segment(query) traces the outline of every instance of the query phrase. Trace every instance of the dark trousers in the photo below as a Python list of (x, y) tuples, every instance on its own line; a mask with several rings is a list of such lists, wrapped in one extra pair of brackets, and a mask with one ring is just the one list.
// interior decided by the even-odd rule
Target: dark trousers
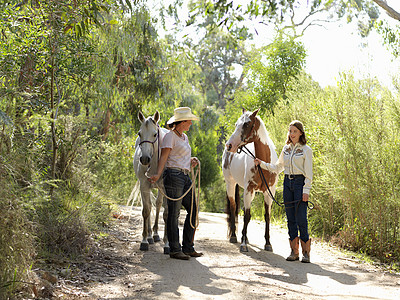
[(284, 200), (287, 219), (288, 231), (290, 240), (294, 239), (300, 234), (300, 239), (307, 243), (309, 237), (308, 231), (307, 210), (307, 203), (302, 201), (303, 189), (305, 177), (302, 175), (296, 175), (292, 178), (290, 178), (286, 174), (284, 180), (283, 192), (283, 196)]
[[(177, 201), (167, 200), (168, 207), (167, 230), (167, 234), (171, 253), (181, 251), (189, 253), (194, 251), (194, 240), (195, 228), (193, 228), (196, 224), (197, 209), (195, 199), (192, 200), (192, 190), (182, 199)], [(191, 186), (192, 182), (189, 176), (178, 170), (167, 168), (164, 172), (163, 176), (165, 191), (168, 196), (175, 199), (180, 198)], [(182, 247), (179, 242), (179, 218), (182, 205), (186, 210), (187, 213), (184, 225)], [(192, 220), (190, 223), (190, 214), (192, 210)]]

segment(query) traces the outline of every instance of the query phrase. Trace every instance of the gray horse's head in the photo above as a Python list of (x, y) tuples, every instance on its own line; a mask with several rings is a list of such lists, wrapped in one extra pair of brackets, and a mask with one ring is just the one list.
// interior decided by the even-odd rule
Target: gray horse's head
[(155, 112), (154, 116), (151, 116), (146, 119), (143, 114), (139, 110), (138, 118), (141, 123), (141, 127), (138, 133), (138, 140), (141, 153), (139, 160), (142, 165), (148, 165), (153, 157), (155, 150), (155, 148), (158, 144), (159, 135), (159, 131), (158, 122), (160, 118), (160, 115), (158, 111)]

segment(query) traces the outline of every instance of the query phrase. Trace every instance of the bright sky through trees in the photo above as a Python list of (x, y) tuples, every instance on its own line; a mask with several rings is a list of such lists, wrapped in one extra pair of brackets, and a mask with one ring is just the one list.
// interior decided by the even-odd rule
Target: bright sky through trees
[[(366, 38), (362, 39), (357, 33), (357, 28), (356, 24), (348, 24), (341, 22), (326, 25), (326, 28), (318, 27), (309, 28), (302, 40), (308, 53), (306, 71), (317, 81), (323, 86), (330, 85), (335, 85), (340, 76), (340, 72), (352, 71), (357, 78), (376, 77), (383, 84), (388, 87), (391, 87), (392, 77), (400, 72), (400, 60), (394, 58), (383, 43), (383, 39), (374, 31)], [(392, 20), (392, 24), (399, 22)], [(382, 12), (382, 16), (386, 13)]]
[[(363, 39), (358, 34), (356, 20), (349, 24), (343, 20), (339, 22), (324, 23), (323, 26), (312, 26), (307, 29), (304, 36), (301, 39), (304, 44), (308, 54), (306, 66), (306, 72), (310, 74), (315, 81), (319, 82), (321, 86), (335, 85), (340, 78), (340, 72), (352, 72), (357, 79), (369, 77), (376, 77), (383, 85), (392, 88), (392, 77), (400, 73), (400, 59), (395, 59), (383, 43), (383, 39), (373, 30), (368, 37)], [(264, 25), (253, 23), (249, 24), (250, 31), (255, 35), (256, 45), (261, 46), (269, 44), (274, 39), (274, 32)], [(381, 18), (385, 18), (392, 26), (399, 25), (399, 22), (387, 16), (384, 10), (380, 8), (381, 14)], [(393, 0), (388, 3), (395, 10), (400, 11), (400, 1)], [(193, 34), (193, 29), (189, 28), (182, 28), (181, 35), (189, 34)], [(182, 22), (188, 14), (186, 10), (186, 5), (184, 4), (183, 12), (179, 14)], [(157, 2), (160, 0), (153, 0), (154, 6), (158, 7)], [(250, 27), (255, 26), (256, 30)]]

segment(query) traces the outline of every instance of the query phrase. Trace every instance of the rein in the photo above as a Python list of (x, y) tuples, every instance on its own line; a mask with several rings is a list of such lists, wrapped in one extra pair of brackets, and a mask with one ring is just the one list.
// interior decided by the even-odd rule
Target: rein
[[(257, 165), (257, 168), (263, 184), (267, 187), (269, 193), (272, 199), (278, 206), (282, 207), (286, 207), (285, 204), (295, 203), (298, 201), (294, 201), (283, 203), (278, 202), (273, 195), (266, 180), (262, 171), (260, 165)], [(243, 151), (246, 154), (250, 156), (254, 159), (256, 159), (255, 155), (245, 146), (247, 145), (244, 145), (239, 148), (238, 149), (237, 153), (239, 153)], [(307, 208), (311, 209), (310, 210), (314, 208), (314, 204), (311, 201), (307, 201)], [(303, 200), (299, 200), (296, 209), (296, 213), (298, 207), (302, 201)], [(311, 207), (308, 205), (311, 204)], [(240, 152), (239, 150), (240, 148)]]

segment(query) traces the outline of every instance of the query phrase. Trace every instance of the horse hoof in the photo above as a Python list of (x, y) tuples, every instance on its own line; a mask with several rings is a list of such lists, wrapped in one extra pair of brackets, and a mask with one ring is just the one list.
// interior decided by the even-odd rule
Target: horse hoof
[(164, 254), (170, 254), (170, 248), (168, 247), (164, 247)]
[(247, 245), (241, 245), (240, 247), (240, 251), (243, 252), (248, 252), (248, 248)]
[(268, 251), (273, 252), (272, 246), (271, 245), (267, 245), (267, 243), (264, 247), (264, 250)]
[(160, 235), (153, 235), (154, 242), (160, 242), (161, 240), (159, 236)]
[(154, 239), (152, 238), (147, 238), (148, 243), (150, 244), (154, 244)]
[(237, 243), (237, 237), (230, 237), (230, 241), (229, 239), (230, 243)]
[(149, 244), (147, 243), (141, 243), (140, 246), (140, 250), (143, 251), (148, 251), (149, 249)]

